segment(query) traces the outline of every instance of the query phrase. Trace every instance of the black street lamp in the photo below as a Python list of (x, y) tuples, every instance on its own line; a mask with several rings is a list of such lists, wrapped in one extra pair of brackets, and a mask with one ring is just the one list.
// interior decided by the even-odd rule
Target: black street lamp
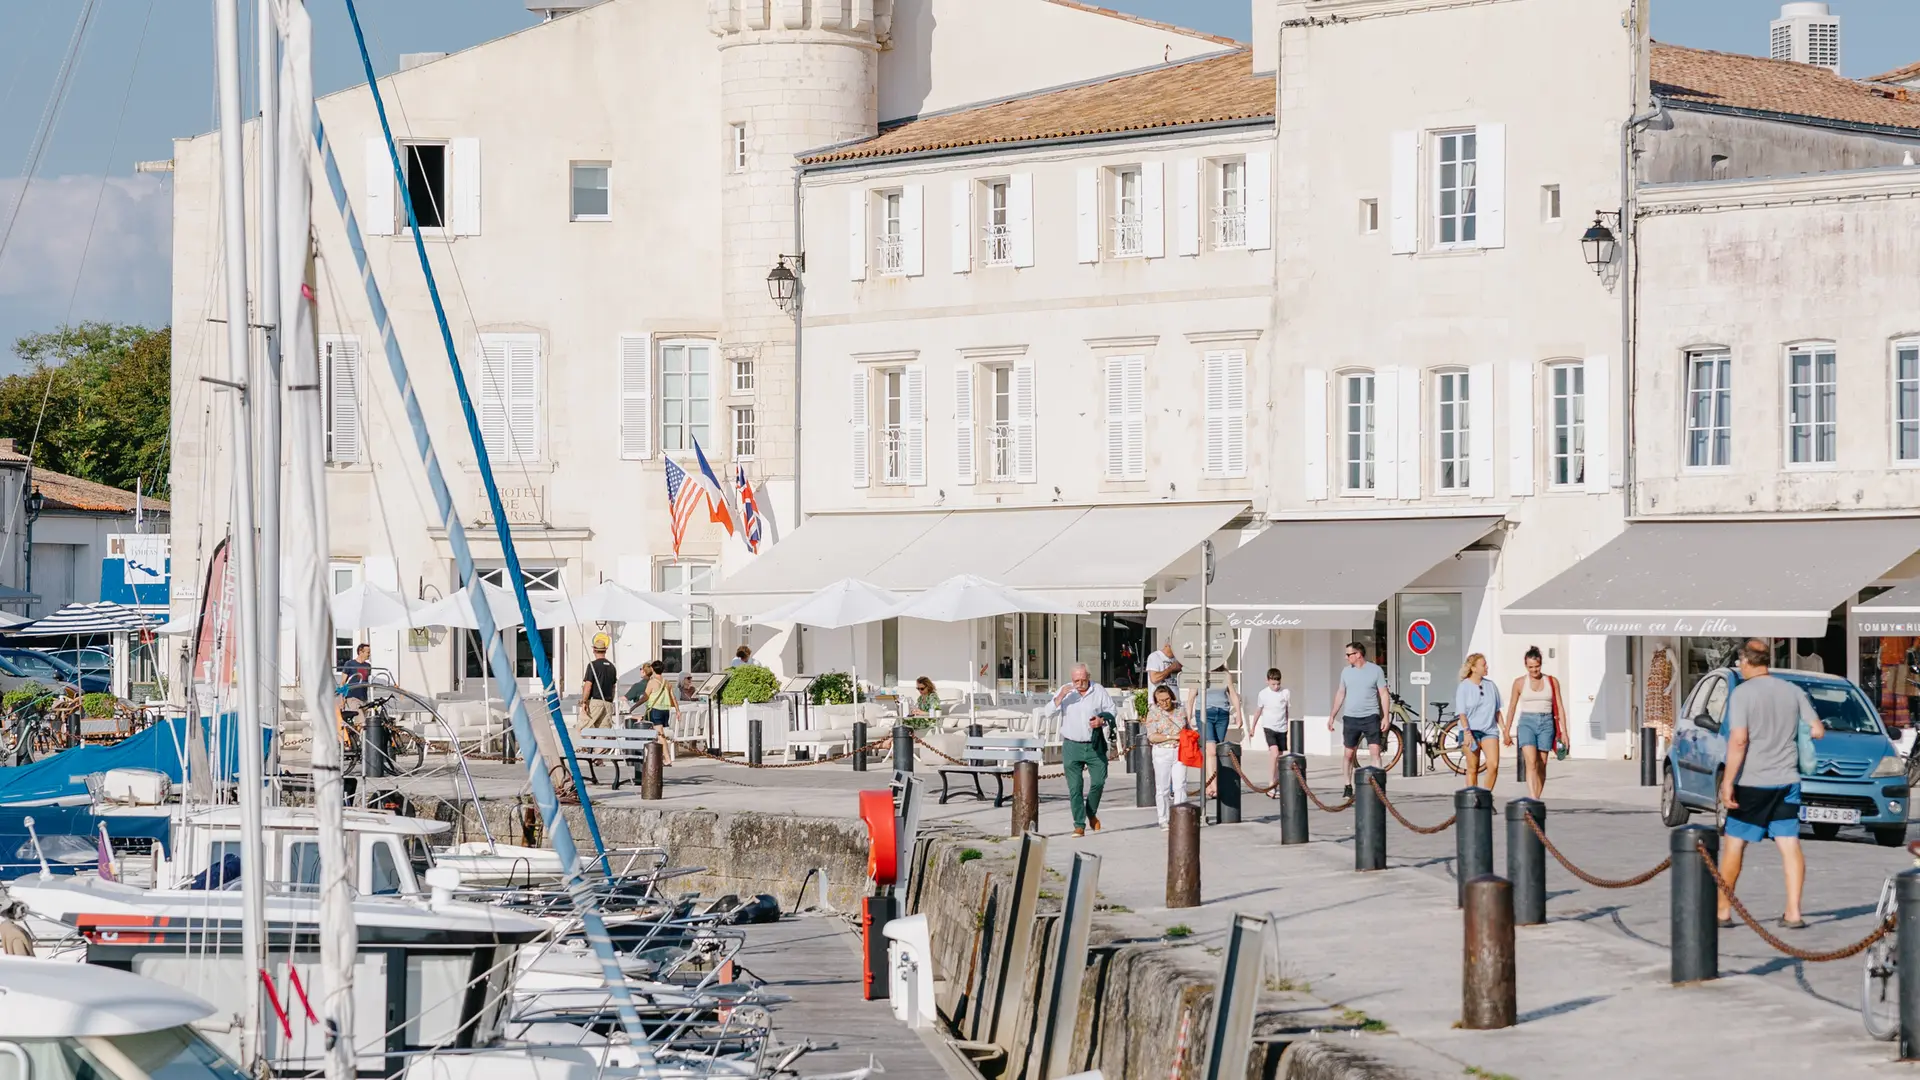
[[(805, 260), (803, 255), (778, 255), (776, 266), (766, 276), (770, 296), (783, 312), (791, 313), (795, 307), (799, 286), (799, 278), (796, 271), (804, 272)], [(794, 265), (789, 266), (789, 259), (794, 260)]]
[(25, 591), (32, 593), (32, 566), (33, 532), (34, 523), (44, 510), (47, 499), (36, 484), (23, 502), (26, 516), (26, 528), (24, 549), (25, 569)]
[(1585, 260), (1598, 276), (1613, 262), (1617, 244), (1616, 236), (1603, 219), (1610, 217), (1618, 219), (1618, 214), (1597, 211), (1594, 222), (1584, 233), (1581, 240)]

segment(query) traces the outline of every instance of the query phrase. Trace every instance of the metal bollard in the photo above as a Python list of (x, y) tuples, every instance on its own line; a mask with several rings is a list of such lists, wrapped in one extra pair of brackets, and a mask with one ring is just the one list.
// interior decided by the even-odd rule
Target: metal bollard
[(1673, 829), (1670, 833), (1670, 854), (1672, 859), (1670, 897), (1671, 983), (1680, 984), (1717, 978), (1718, 932), (1717, 914), (1718, 894), (1717, 887), (1697, 848), (1703, 842), (1709, 857), (1717, 857), (1719, 834), (1710, 827), (1695, 824)]
[(896, 773), (912, 773), (914, 769), (912, 729), (903, 724), (896, 724), (892, 730), (893, 748), (893, 766)]
[(747, 723), (747, 760), (750, 765), (759, 765), (763, 763), (763, 732), (761, 720), (757, 717), (750, 717)]
[(1012, 778), (1012, 812), (1010, 836), (1020, 837), (1030, 830), (1037, 830), (1039, 821), (1038, 763), (1030, 760), (1015, 761)]
[(1386, 815), (1379, 793), (1369, 779), (1381, 782), (1380, 787), (1384, 789), (1385, 769), (1370, 766), (1357, 769), (1354, 774), (1355, 871), (1385, 870), (1387, 854), (1386, 831)]
[(1456, 838), (1457, 906), (1465, 906), (1467, 884), (1477, 878), (1493, 875), (1492, 824), (1494, 799), (1491, 791), (1475, 786), (1457, 790), (1454, 800), (1456, 817), (1455, 834)]
[(1402, 773), (1403, 777), (1416, 777), (1420, 775), (1418, 757), (1422, 745), (1417, 722), (1405, 725), (1401, 732), (1402, 751), (1401, 755)]
[(1168, 908), (1198, 907), (1201, 901), (1200, 832), (1201, 808), (1197, 803), (1186, 802), (1171, 807), (1168, 846), (1166, 904)]
[(1124, 767), (1129, 774), (1137, 774), (1139, 770), (1136, 751), (1143, 737), (1140, 722), (1136, 719), (1130, 719), (1125, 722), (1125, 742)]
[(1305, 721), (1300, 719), (1291, 719), (1289, 723), (1288, 741), (1285, 748), (1289, 753), (1300, 756), (1304, 761)]
[(1305, 757), (1295, 750), (1280, 758), (1280, 798), (1282, 845), (1306, 844), (1309, 840), (1309, 831), (1307, 801), (1302, 776), (1304, 771)]
[(1238, 768), (1238, 746), (1229, 742), (1216, 743), (1215, 763), (1216, 819), (1218, 824), (1240, 823), (1242, 819), (1242, 790)]
[(1492, 875), (1481, 875), (1466, 883), (1464, 890), (1465, 913), (1461, 1027), (1472, 1030), (1502, 1029), (1516, 1024), (1517, 1008), (1513, 890), (1508, 881)]
[[(1899, 1059), (1907, 1062), (1920, 1057), (1920, 934), (1908, 930), (1897, 935), (1897, 951), (1899, 1007)], [(1898, 920), (1901, 927), (1920, 927), (1920, 869), (1910, 869), (1896, 876), (1896, 895)]]
[(645, 755), (641, 781), (641, 796), (642, 800), (657, 801), (663, 797), (663, 780), (664, 748), (657, 738), (648, 744)]
[(854, 771), (868, 771), (868, 753), (866, 748), (869, 740), (867, 726), (864, 721), (855, 721), (853, 728), (853, 734), (852, 738), (854, 746), (852, 757), (852, 767)]
[(1152, 762), (1153, 748), (1146, 739), (1137, 722), (1130, 722), (1131, 738), (1129, 756), (1133, 767), (1136, 807), (1156, 806), (1157, 798), (1154, 788), (1157, 780)]
[(1546, 808), (1544, 803), (1528, 798), (1517, 798), (1507, 802), (1507, 871), (1512, 890), (1513, 921), (1518, 925), (1538, 925), (1546, 922), (1545, 852), (1539, 838), (1527, 824), (1528, 815), (1545, 830)]
[(1647, 787), (1659, 786), (1659, 744), (1660, 738), (1658, 729), (1649, 726), (1640, 728), (1639, 758), (1640, 776), (1640, 786)]
[(384, 715), (378, 711), (368, 710), (362, 714), (364, 720), (362, 765), (364, 777), (371, 779), (384, 777), (389, 774), (388, 728)]

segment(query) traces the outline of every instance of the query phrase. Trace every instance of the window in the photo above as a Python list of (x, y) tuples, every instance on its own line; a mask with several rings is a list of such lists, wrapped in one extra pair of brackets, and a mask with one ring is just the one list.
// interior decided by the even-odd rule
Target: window
[(1009, 198), (1010, 182), (1004, 179), (986, 181), (983, 188), (983, 264), (991, 266), (1012, 265), (1013, 259)]
[[(356, 627), (336, 627), (333, 643), (333, 664), (336, 669), (353, 658), (357, 643), (355, 639)], [(345, 592), (358, 584), (360, 567), (352, 563), (333, 563), (329, 569), (331, 593), (337, 594)]]
[(1724, 350), (1705, 350), (1687, 354), (1687, 401), (1686, 412), (1687, 464), (1689, 468), (1714, 468), (1728, 466), (1730, 459), (1730, 354)]
[(1894, 376), (1895, 460), (1905, 462), (1920, 461), (1920, 342), (1908, 341), (1895, 344)]
[[(415, 221), (422, 228), (441, 228), (446, 224), (448, 212), (447, 147), (445, 143), (410, 143), (403, 146), (406, 182), (405, 195), (411, 203)], [(405, 204), (401, 208), (401, 223), (406, 224)]]
[(747, 129), (745, 123), (734, 123), (729, 126), (729, 140), (731, 171), (737, 173), (746, 171), (748, 162), (747, 151)]
[[(562, 571), (560, 567), (534, 567), (522, 565), (521, 570), (521, 583), (530, 594), (541, 593), (553, 594), (562, 591)], [(503, 589), (510, 588), (506, 567), (479, 568), (475, 574), (482, 582)]]
[(383, 840), (374, 842), (371, 846), (371, 876), (369, 892), (375, 895), (395, 895), (401, 891), (401, 877), (391, 844)]
[(882, 420), (880, 429), (882, 458), (882, 482), (889, 484), (905, 484), (907, 477), (906, 446), (906, 371), (902, 368), (891, 368), (879, 373), (882, 391)]
[(1375, 375), (1370, 372), (1356, 372), (1341, 376), (1342, 412), (1342, 483), (1345, 490), (1352, 492), (1370, 492), (1375, 486)]
[(1469, 373), (1465, 371), (1440, 371), (1436, 375), (1438, 445), (1437, 450), (1438, 472), (1435, 485), (1442, 491), (1463, 491), (1469, 489), (1471, 467), (1470, 444), (1471, 386)]
[(1542, 186), (1542, 220), (1548, 222), (1556, 222), (1562, 219), (1561, 203), (1561, 186), (1556, 184)]
[(710, 383), (713, 346), (705, 342), (669, 342), (662, 345), (660, 359), (661, 379), (660, 404), (661, 448), (667, 451), (691, 451), (696, 440), (705, 445), (711, 445), (710, 422), (712, 405)]
[(347, 464), (359, 462), (363, 454), (364, 433), (361, 398), (361, 358), (358, 338), (348, 336), (322, 336), (319, 341), (326, 427), (325, 440), (325, 459), (328, 463)]
[(605, 163), (574, 163), (571, 167), (571, 218), (575, 221), (599, 221), (610, 220), (609, 166)]
[(1013, 365), (994, 365), (986, 369), (989, 386), (991, 409), (988, 431), (989, 467), (990, 480), (1009, 481), (1016, 479), (1015, 454), (1013, 375)]
[(480, 336), (480, 421), (484, 446), (492, 459), (509, 462), (530, 462), (539, 458), (539, 422), (541, 370), (541, 343), (538, 334), (484, 334)]
[(881, 193), (879, 197), (880, 227), (878, 231), (877, 251), (880, 273), (885, 276), (897, 276), (905, 273), (903, 218), (903, 192), (896, 190)]
[(1581, 363), (1555, 365), (1551, 367), (1549, 384), (1551, 423), (1550, 466), (1550, 482), (1557, 486), (1573, 486), (1585, 483), (1585, 368)]
[(755, 361), (751, 359), (738, 359), (732, 362), (732, 387), (734, 392), (742, 394), (752, 393), (755, 389)]
[[(665, 672), (705, 674), (713, 672), (714, 632), (712, 607), (706, 604), (689, 604), (686, 619), (660, 623), (660, 656)], [(706, 594), (710, 589), (714, 568), (708, 564), (682, 563), (659, 566), (660, 590), (687, 598)]]
[(1219, 478), (1238, 478), (1246, 475), (1246, 354), (1241, 349), (1207, 352), (1204, 357), (1205, 435), (1204, 469), (1207, 475)]
[(289, 843), (286, 855), (286, 883), (299, 891), (317, 891), (320, 881), (319, 842), (311, 840), (297, 840)]
[(1137, 167), (1113, 170), (1112, 253), (1116, 256), (1138, 256), (1144, 253), (1143, 183), (1141, 170)]
[(1146, 479), (1144, 356), (1115, 356), (1106, 359), (1107, 449), (1106, 477), (1111, 480), (1134, 481)]
[(1220, 161), (1217, 170), (1213, 225), (1213, 245), (1217, 250), (1244, 249), (1247, 245), (1246, 165), (1243, 160)]
[(1379, 232), (1379, 204), (1377, 199), (1370, 198), (1360, 200), (1359, 213), (1360, 230), (1362, 234), (1371, 234)]
[(1474, 129), (1437, 134), (1436, 201), (1436, 240), (1440, 246), (1474, 244), (1477, 239), (1476, 176), (1477, 154), (1477, 135)]
[(755, 415), (754, 410), (751, 406), (731, 409), (732, 457), (738, 461), (752, 460), (755, 455), (756, 438)]
[(1837, 427), (1836, 419), (1837, 371), (1836, 355), (1831, 346), (1793, 348), (1788, 355), (1789, 377), (1788, 424), (1789, 462), (1796, 464), (1826, 464), (1836, 461)]

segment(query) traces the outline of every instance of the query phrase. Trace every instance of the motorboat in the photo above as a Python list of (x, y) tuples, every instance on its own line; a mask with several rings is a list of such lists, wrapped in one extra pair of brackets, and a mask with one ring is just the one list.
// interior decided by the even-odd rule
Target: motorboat
[(54, 1080), (61, 1077), (88, 1077), (94, 1080), (247, 1080), (232, 1060), (192, 1026), (215, 1014), (215, 1005), (166, 983), (120, 970), (103, 970), (32, 958), (0, 957), (0, 1062), (11, 1060), (19, 1080)]

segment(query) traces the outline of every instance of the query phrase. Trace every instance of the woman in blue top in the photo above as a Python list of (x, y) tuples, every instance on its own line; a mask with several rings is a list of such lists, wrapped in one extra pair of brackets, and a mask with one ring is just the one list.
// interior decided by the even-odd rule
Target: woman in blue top
[(1497, 782), (1499, 761), (1501, 698), (1496, 684), (1487, 678), (1487, 661), (1482, 653), (1472, 653), (1466, 659), (1461, 670), (1461, 681), (1455, 692), (1454, 708), (1465, 729), (1463, 741), (1466, 752), (1466, 774), (1468, 787), (1478, 787), (1483, 758), (1486, 771), (1486, 789), (1492, 790)]
[(1216, 667), (1201, 695), (1202, 715), (1204, 720), (1203, 737), (1207, 743), (1219, 743), (1227, 741), (1229, 727), (1241, 727), (1241, 703), (1228, 669), (1223, 665)]

